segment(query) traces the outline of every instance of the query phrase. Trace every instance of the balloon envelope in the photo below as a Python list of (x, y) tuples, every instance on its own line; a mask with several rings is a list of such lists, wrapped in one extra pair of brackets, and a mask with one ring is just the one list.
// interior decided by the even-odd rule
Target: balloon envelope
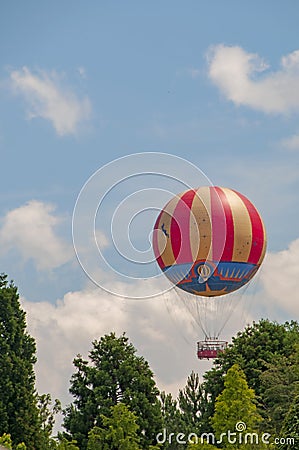
[(160, 213), (155, 223), (153, 237), (153, 248), (158, 265), (171, 282), (180, 288), (192, 294), (211, 297), (227, 294), (238, 289), (247, 283), (254, 275), (262, 263), (266, 249), (266, 237), (265, 228), (260, 215), (254, 205), (243, 195), (236, 191), (227, 188), (212, 186), (208, 186), (185, 191), (175, 196), (168, 202)]

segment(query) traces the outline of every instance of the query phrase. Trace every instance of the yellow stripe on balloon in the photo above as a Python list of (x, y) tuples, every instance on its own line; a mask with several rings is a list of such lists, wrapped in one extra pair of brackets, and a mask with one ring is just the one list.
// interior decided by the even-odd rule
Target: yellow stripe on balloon
[(193, 200), (191, 209), (190, 226), (190, 242), (193, 261), (211, 259), (208, 257), (212, 254), (211, 219), (211, 203), (209, 187), (202, 187), (196, 190), (196, 194)]
[(171, 223), (173, 214), (176, 207), (182, 195), (178, 195), (173, 198), (169, 202), (164, 209), (161, 215), (159, 222), (159, 230), (162, 230), (162, 226), (165, 231), (168, 235), (168, 237), (162, 232), (158, 232), (158, 238), (157, 240), (159, 253), (166, 267), (175, 264), (175, 259), (174, 254), (172, 249), (171, 236)]
[(258, 266), (260, 266), (264, 258), (266, 250), (267, 244), (267, 237), (264, 223), (261, 221), (262, 222), (263, 232), (264, 239), (263, 243), (263, 247), (262, 250), (261, 255), (258, 262)]

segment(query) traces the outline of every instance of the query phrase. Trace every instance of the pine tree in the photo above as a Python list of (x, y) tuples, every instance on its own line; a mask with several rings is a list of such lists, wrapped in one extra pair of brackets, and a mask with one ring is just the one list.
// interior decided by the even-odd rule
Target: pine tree
[(12, 441), (15, 446), (24, 442), (29, 450), (43, 448), (42, 435), (40, 425), (40, 421), (35, 390), (35, 383), (34, 364), (36, 361), (36, 348), (34, 339), (27, 333), (26, 329), (25, 312), (21, 309), (17, 287), (11, 282), (9, 285), (6, 275), (2, 274), (0, 277), (0, 435), (7, 433), (11, 435)]
[(153, 374), (144, 358), (136, 355), (136, 350), (125, 335), (117, 337), (113, 333), (103, 336), (99, 341), (94, 341), (89, 357), (91, 361), (85, 361), (80, 355), (73, 361), (77, 371), (72, 377), (70, 391), (76, 400), (65, 411), (64, 427), (68, 431), (70, 436), (76, 440), (81, 450), (86, 450), (89, 431), (96, 426), (101, 428), (103, 424), (102, 416), (111, 416), (111, 407), (121, 403), (129, 406), (131, 411), (136, 414), (140, 437), (140, 441), (142, 449), (148, 449), (151, 444), (155, 444), (156, 434), (162, 430), (162, 421), (157, 388), (153, 378)]
[[(186, 426), (183, 420), (182, 414), (178, 407), (177, 401), (173, 399), (171, 394), (166, 394), (165, 392), (161, 392), (160, 396), (162, 417), (163, 421), (163, 432), (165, 432), (165, 436), (169, 436), (170, 433), (172, 433), (176, 436), (180, 433), (186, 433)], [(163, 449), (177, 450), (183, 448), (182, 444), (176, 442), (175, 440), (170, 442), (166, 438), (163, 445)]]
[(186, 385), (184, 389), (179, 391), (179, 398), (178, 396), (179, 407), (182, 413), (182, 419), (185, 425), (184, 431), (191, 433), (195, 433), (199, 434), (205, 430), (205, 423), (207, 419), (206, 415), (207, 401), (205, 392), (201, 383), (200, 382), (199, 375), (192, 371), (189, 377), (188, 377)]
[(61, 402), (56, 398), (53, 404), (52, 401), (51, 396), (48, 392), (48, 394), (37, 395), (37, 405), (39, 410), (39, 414), (41, 431), (43, 438), (43, 444), (42, 446), (43, 450), (55, 448), (55, 441), (51, 437), (53, 429), (55, 422), (55, 416), (62, 411)]

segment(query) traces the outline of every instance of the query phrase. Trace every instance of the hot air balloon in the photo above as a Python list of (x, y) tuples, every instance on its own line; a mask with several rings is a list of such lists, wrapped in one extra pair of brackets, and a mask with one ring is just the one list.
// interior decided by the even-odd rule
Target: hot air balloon
[[(214, 186), (206, 186), (187, 190), (173, 197), (161, 211), (155, 223), (153, 237), (153, 247), (156, 260), (160, 268), (173, 285), (192, 296), (198, 296), (198, 302), (207, 303), (215, 299), (225, 307), (225, 296), (239, 289), (251, 280), (261, 265), (266, 251), (266, 234), (264, 225), (260, 215), (254, 205), (243, 194), (231, 189)], [(218, 335), (211, 336), (205, 329), (205, 340), (198, 343), (198, 358), (213, 358), (226, 347), (227, 343), (218, 339)]]

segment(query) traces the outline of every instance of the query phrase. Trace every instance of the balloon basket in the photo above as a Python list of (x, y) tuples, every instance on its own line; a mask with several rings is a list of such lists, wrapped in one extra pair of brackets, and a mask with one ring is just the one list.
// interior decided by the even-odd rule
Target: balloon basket
[(199, 359), (212, 359), (217, 358), (219, 354), (223, 352), (227, 347), (228, 343), (227, 341), (221, 341), (216, 338), (207, 338), (203, 341), (201, 341), (197, 342), (197, 355)]

